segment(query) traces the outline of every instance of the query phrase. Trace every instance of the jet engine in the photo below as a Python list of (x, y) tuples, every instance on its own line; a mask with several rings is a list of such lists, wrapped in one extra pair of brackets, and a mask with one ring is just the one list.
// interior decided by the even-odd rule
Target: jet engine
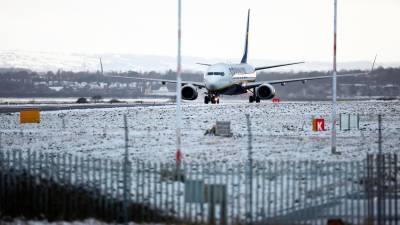
[(263, 84), (258, 87), (257, 87), (256, 91), (257, 95), (258, 96), (262, 99), (271, 99), (275, 96), (276, 92), (274, 87), (271, 85), (267, 83), (265, 84)]
[(194, 100), (198, 97), (198, 93), (197, 88), (192, 85), (188, 84), (189, 85), (184, 85), (181, 89), (182, 99), (187, 100)]

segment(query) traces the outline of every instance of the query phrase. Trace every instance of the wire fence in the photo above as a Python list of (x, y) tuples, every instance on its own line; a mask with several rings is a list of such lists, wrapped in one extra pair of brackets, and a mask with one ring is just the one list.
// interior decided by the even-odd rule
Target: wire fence
[[(74, 220), (92, 217), (111, 222), (123, 222), (125, 217), (131, 221), (219, 224), (326, 224), (327, 220), (339, 218), (352, 224), (399, 224), (400, 220), (399, 212), (400, 194), (399, 177), (400, 167), (397, 154), (369, 155), (365, 160), (354, 162), (281, 161), (270, 161), (263, 163), (253, 163), (252, 168), (223, 164), (182, 164), (180, 168), (174, 164), (134, 162), (128, 162), (126, 172), (121, 161), (84, 157), (16, 151), (1, 151), (0, 156), (0, 214), (2, 218), (23, 216), (27, 218), (44, 218), (50, 220)], [(124, 188), (124, 171), (128, 185)], [(124, 192), (128, 198), (124, 203)]]

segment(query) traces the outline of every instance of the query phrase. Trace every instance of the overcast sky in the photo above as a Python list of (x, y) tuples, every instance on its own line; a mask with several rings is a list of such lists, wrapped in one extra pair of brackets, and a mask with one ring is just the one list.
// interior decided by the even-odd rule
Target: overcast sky
[[(120, 53), (176, 56), (177, 0), (0, 0), (0, 50), (12, 50), (79, 53)], [(189, 56), (232, 59), (242, 57), (247, 9), (251, 7), (249, 59), (286, 60), (328, 61), (332, 59), (333, 13), (333, 0), (182, 0), (183, 7), (182, 54)], [(400, 0), (339, 0), (338, 25), (338, 61), (371, 60), (377, 52), (381, 62), (400, 61)]]

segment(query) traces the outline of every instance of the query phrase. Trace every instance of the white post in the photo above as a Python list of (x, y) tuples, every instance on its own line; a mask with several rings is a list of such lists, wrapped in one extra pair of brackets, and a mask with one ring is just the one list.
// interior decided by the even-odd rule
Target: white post
[(176, 138), (177, 136), (176, 145), (176, 162), (179, 167), (180, 163), (180, 159), (182, 155), (181, 150), (181, 0), (178, 0), (178, 43), (177, 64), (177, 74), (176, 95)]
[(336, 117), (337, 105), (336, 100), (337, 96), (337, 90), (336, 69), (336, 59), (337, 39), (337, 0), (334, 0), (334, 47), (333, 52), (334, 50), (333, 63), (333, 67), (332, 88), (332, 123), (331, 148), (331, 152), (332, 154), (336, 154), (338, 153), (336, 149)]

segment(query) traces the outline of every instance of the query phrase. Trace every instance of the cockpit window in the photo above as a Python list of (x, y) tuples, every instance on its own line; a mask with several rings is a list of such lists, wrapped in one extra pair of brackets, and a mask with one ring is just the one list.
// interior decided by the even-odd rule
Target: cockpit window
[(215, 75), (224, 76), (224, 72), (208, 72), (207, 75)]

